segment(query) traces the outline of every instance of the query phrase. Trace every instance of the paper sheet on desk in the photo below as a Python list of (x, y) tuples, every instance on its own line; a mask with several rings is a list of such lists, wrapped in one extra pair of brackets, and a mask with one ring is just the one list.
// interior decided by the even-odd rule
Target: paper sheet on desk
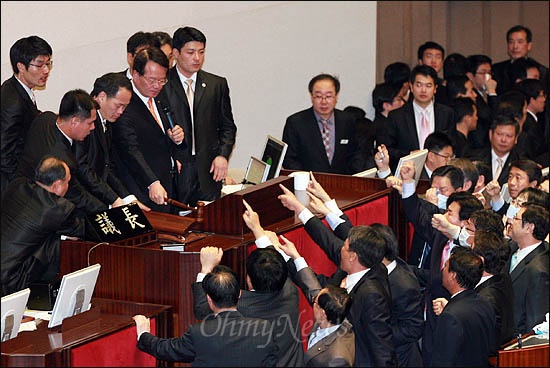
[(18, 333), (20, 333), (24, 331), (35, 331), (37, 328), (35, 320), (27, 322), (23, 323), (20, 324), (20, 325)]

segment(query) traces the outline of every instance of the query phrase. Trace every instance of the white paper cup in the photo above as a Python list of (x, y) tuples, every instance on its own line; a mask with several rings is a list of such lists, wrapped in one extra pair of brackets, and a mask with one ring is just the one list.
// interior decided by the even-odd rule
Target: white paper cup
[(298, 171), (291, 174), (294, 178), (294, 190), (304, 190), (308, 187), (309, 181), (309, 172), (302, 171)]

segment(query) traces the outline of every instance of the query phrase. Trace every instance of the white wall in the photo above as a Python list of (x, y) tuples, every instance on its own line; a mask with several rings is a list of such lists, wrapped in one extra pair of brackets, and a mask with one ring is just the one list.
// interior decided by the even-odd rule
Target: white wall
[(366, 109), (368, 118), (373, 118), (371, 94), (375, 84), (376, 18), (376, 1), (317, 2), (271, 1), (242, 2), (238, 1), (131, 1), (98, 2), (86, 1), (63, 2), (51, 1), (1, 1), (1, 81), (7, 80), (12, 73), (9, 57), (9, 48), (17, 39), (35, 34), (49, 42), (53, 49), (54, 66), (45, 90), (36, 92), (38, 108), (57, 112), (61, 96), (70, 89), (81, 88), (90, 91), (96, 78), (107, 72), (120, 71), (126, 68), (126, 40), (137, 31), (165, 31), (171, 34), (179, 27), (190, 25), (202, 30), (207, 38), (205, 70), (224, 76), (228, 79), (235, 121), (238, 128), (236, 145), (229, 165), (233, 168), (245, 168), (251, 155), (260, 156), (267, 133), (281, 138), (286, 116), (311, 106), (306, 85), (314, 75), (323, 72), (338, 75), (342, 85), (338, 107), (342, 109), (349, 104)]

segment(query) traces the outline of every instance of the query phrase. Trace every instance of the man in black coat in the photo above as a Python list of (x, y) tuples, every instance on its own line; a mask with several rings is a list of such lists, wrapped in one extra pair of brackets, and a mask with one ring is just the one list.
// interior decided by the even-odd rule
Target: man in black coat
[[(273, 332), (272, 322), (262, 319), (244, 317), (237, 309), (237, 305), (241, 292), (239, 283), (235, 274), (230, 268), (218, 264), (205, 277), (201, 284), (206, 295), (207, 303), (214, 313), (208, 315), (202, 322), (192, 325), (183, 336), (171, 338), (158, 338), (150, 333), (150, 320), (141, 314), (133, 317), (136, 323), (138, 338), (138, 348), (162, 360), (185, 362), (191, 362), (192, 367), (260, 367), (275, 366), (277, 355), (276, 336)], [(211, 247), (203, 247), (201, 251), (201, 257), (206, 253), (212, 251), (217, 253), (218, 249)]]
[(37, 87), (44, 89), (53, 64), (52, 58), (52, 48), (45, 40), (37, 36), (28, 36), (15, 42), (10, 49), (10, 60), (14, 75), (1, 85), (0, 122), (0, 140), (1, 144), (0, 153), (0, 177), (1, 193), (5, 190), (7, 184), (15, 178), (19, 158), (23, 150), (26, 139), (27, 133), (33, 120), (40, 112), (37, 108), (33, 89)]

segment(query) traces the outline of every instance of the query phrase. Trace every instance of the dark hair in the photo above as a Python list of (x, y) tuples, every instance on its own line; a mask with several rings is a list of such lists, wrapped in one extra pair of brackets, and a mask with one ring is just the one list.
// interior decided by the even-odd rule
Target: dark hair
[(438, 78), (437, 73), (433, 68), (427, 65), (416, 65), (412, 70), (410, 76), (410, 82), (412, 85), (415, 81), (417, 75), (421, 75), (432, 78), (434, 84), (437, 83)]
[(392, 229), (388, 226), (380, 223), (374, 223), (370, 225), (370, 226), (381, 235), (385, 242), (385, 249), (384, 258), (391, 262), (395, 260), (399, 255), (399, 250), (398, 241), (395, 234)]
[(160, 47), (166, 44), (167, 44), (170, 46), (172, 46), (172, 38), (168, 33), (161, 31), (156, 31), (151, 33), (159, 40)]
[(133, 70), (139, 74), (143, 76), (145, 72), (145, 68), (148, 61), (154, 62), (158, 64), (162, 67), (168, 69), (169, 67), (169, 62), (167, 57), (164, 52), (158, 48), (154, 47), (148, 47), (139, 51), (136, 55), (134, 59), (133, 66)]
[(517, 84), (517, 80), (524, 81), (527, 77), (527, 73), (528, 69), (535, 68), (538, 70), (538, 64), (530, 59), (520, 58), (517, 59), (510, 65), (509, 74), (510, 81), (514, 84)]
[(459, 168), (463, 172), (464, 178), (464, 182), (469, 181), (473, 184), (471, 186), (468, 190), (469, 193), (473, 193), (477, 182), (479, 177), (479, 173), (478, 173), (477, 169), (470, 159), (464, 158), (455, 158), (450, 160), (448, 164)]
[(471, 99), (467, 97), (457, 97), (452, 100), (451, 105), (454, 111), (454, 120), (455, 124), (461, 123), (465, 116), (473, 116), (474, 112), (474, 107), (476, 106), (475, 102)]
[(462, 54), (458, 53), (452, 53), (447, 56), (444, 61), (443, 66), (443, 74), (445, 81), (449, 78), (460, 76), (465, 76), (467, 71), (467, 61), (466, 57)]
[(126, 46), (127, 48), (127, 53), (134, 55), (141, 49), (147, 47), (155, 47), (159, 48), (160, 44), (159, 39), (152, 34), (154, 33), (148, 32), (138, 31), (128, 38)]
[(187, 26), (185, 27), (181, 27), (177, 29), (174, 33), (172, 40), (172, 47), (179, 51), (188, 42), (197, 41), (195, 42), (203, 43), (206, 47), (206, 38), (204, 34), (199, 30), (195, 28)]
[(452, 99), (457, 98), (459, 94), (466, 94), (466, 84), (470, 79), (465, 75), (461, 75), (457, 76), (450, 77), (446, 79), (447, 95)]
[(483, 264), (481, 258), (474, 253), (471, 248), (458, 246), (452, 249), (449, 261), (449, 272), (456, 272), (456, 281), (462, 288), (469, 289), (474, 289), (481, 278), (483, 273)]
[(520, 128), (519, 126), (519, 122), (515, 119), (512, 117), (508, 115), (499, 115), (492, 121), (491, 125), (490, 130), (494, 132), (495, 129), (499, 126), (514, 126), (516, 137), (519, 133)]
[(507, 43), (512, 33), (523, 32), (527, 33), (526, 34), (526, 41), (528, 42), (532, 42), (532, 33), (530, 29), (522, 25), (517, 25), (512, 27), (507, 31), (506, 36), (506, 41)]
[(210, 296), (214, 305), (219, 308), (227, 308), (236, 306), (240, 295), (240, 286), (235, 273), (229, 267), (222, 265), (218, 265), (213, 268), (213, 270), (205, 276), (202, 282), (202, 286), (205, 293)]
[(483, 210), (483, 204), (472, 194), (468, 192), (463, 191), (459, 192), (455, 192), (450, 195), (447, 201), (447, 209), (455, 201), (460, 207), (459, 214), (459, 218), (461, 221), (468, 220), (475, 211)]
[(550, 195), (546, 192), (540, 189), (530, 187), (526, 187), (517, 194), (526, 194), (527, 198), (527, 202), (541, 205), (545, 208), (550, 208)]
[(91, 94), (92, 97), (96, 97), (100, 93), (104, 91), (108, 98), (113, 98), (118, 93), (121, 88), (126, 89), (131, 92), (133, 91), (131, 83), (129, 79), (124, 75), (120, 73), (116, 73), (108, 73), (96, 79)]
[(526, 173), (529, 179), (529, 182), (536, 181), (537, 185), (541, 183), (540, 182), (542, 177), (542, 171), (539, 167), (537, 163), (531, 160), (517, 160), (510, 163), (510, 169), (514, 167), (523, 171)]
[(407, 63), (401, 62), (396, 62), (389, 64), (385, 67), (384, 72), (384, 82), (392, 86), (396, 87), (400, 89), (404, 83), (409, 81), (410, 77), (411, 69)]
[(270, 248), (259, 248), (253, 251), (247, 258), (246, 265), (247, 273), (254, 288), (258, 292), (273, 292), (280, 291), (283, 287), (288, 276), (288, 267), (282, 256), (274, 248), (268, 247)]
[(393, 103), (394, 98), (398, 95), (401, 87), (396, 85), (391, 85), (387, 83), (381, 83), (376, 85), (372, 92), (372, 98), (373, 106), (377, 114), (381, 114), (384, 109), (383, 104), (386, 103)]
[(41, 183), (46, 186), (51, 186), (55, 181), (60, 180), (64, 180), (66, 177), (66, 170), (63, 161), (57, 157), (50, 155), (45, 155), (40, 161), (37, 166), (35, 170), (34, 180)]
[(492, 66), (492, 59), (486, 55), (481, 54), (477, 54), (475, 55), (471, 55), (467, 57), (467, 71), (475, 75), (478, 70), (479, 66), (483, 64), (488, 64)]
[(85, 91), (81, 89), (74, 89), (66, 92), (62, 98), (59, 109), (59, 117), (63, 120), (73, 117), (77, 117), (81, 119), (87, 119), (91, 117), (91, 111), (99, 108), (97, 102)]
[(476, 232), (481, 231), (486, 231), (494, 233), (502, 238), (504, 230), (504, 225), (501, 216), (491, 209), (482, 209), (473, 212), (470, 217), (470, 221), (474, 224)]
[(340, 83), (339, 79), (335, 76), (328, 74), (320, 74), (318, 75), (317, 75), (311, 79), (308, 85), (308, 89), (311, 95), (311, 92), (312, 94), (314, 84), (319, 81), (324, 80), (328, 80), (333, 82), (335, 88), (336, 94), (338, 94), (340, 90)]
[(418, 58), (420, 61), (423, 57), (425, 51), (429, 49), (434, 49), (438, 50), (442, 52), (442, 57), (445, 58), (445, 51), (443, 47), (439, 44), (433, 41), (428, 41), (423, 44), (419, 46), (417, 53)]
[[(490, 179), (492, 174), (491, 169), (485, 162), (478, 160), (474, 160), (473, 163), (476, 167), (480, 176), (483, 175), (486, 181), (489, 177)], [(489, 182), (485, 182), (486, 185)]]
[(324, 310), (328, 321), (332, 324), (339, 324), (343, 322), (347, 315), (351, 306), (351, 296), (347, 293), (346, 289), (329, 284), (325, 287), (326, 292), (321, 291), (317, 298), (317, 302), (320, 308)]
[(442, 151), (446, 147), (453, 146), (451, 138), (445, 133), (441, 131), (434, 131), (427, 136), (424, 145), (424, 149), (428, 149), (430, 151), (438, 153)]
[(359, 225), (351, 228), (348, 235), (349, 241), (349, 249), (357, 254), (359, 263), (366, 268), (370, 268), (380, 263), (383, 259), (386, 247), (386, 242), (382, 236), (370, 226), (363, 225)]
[(522, 227), (525, 223), (529, 223), (534, 225), (533, 236), (536, 240), (543, 241), (549, 233), (550, 225), (549, 218), (549, 214), (548, 210), (540, 205), (527, 203), (523, 205), (524, 211), (522, 215)]
[(359, 120), (365, 118), (366, 118), (366, 114), (365, 110), (359, 107), (349, 105), (344, 108), (343, 111), (348, 113), (349, 115), (353, 116), (355, 120)]
[(456, 190), (464, 185), (464, 175), (462, 171), (458, 168), (454, 166), (448, 165), (443, 166), (439, 167), (433, 171), (430, 180), (431, 183), (435, 177), (445, 177), (449, 178), (452, 187)]
[(508, 116), (519, 122), (523, 117), (524, 111), (524, 107), (528, 104), (528, 100), (526, 95), (522, 92), (516, 89), (512, 89), (505, 92), (499, 96), (499, 100), (496, 111), (496, 115), (503, 115)]
[(511, 252), (511, 249), (503, 239), (503, 237), (496, 234), (494, 232), (481, 230), (476, 230), (474, 238), (474, 243), (473, 250), (475, 254), (483, 258), (483, 267), (486, 272), (493, 275), (497, 275), (501, 273)]
[(545, 91), (544, 87), (541, 81), (534, 79), (525, 79), (516, 84), (516, 88), (524, 94), (528, 99), (528, 104), (531, 99), (535, 99), (539, 97), (541, 91)]
[(38, 36), (33, 35), (28, 37), (22, 38), (16, 41), (10, 48), (10, 61), (14, 75), (19, 73), (17, 66), (17, 63), (23, 63), (28, 70), (30, 62), (39, 56), (43, 55), (51, 57), (53, 52), (51, 46), (43, 39)]

